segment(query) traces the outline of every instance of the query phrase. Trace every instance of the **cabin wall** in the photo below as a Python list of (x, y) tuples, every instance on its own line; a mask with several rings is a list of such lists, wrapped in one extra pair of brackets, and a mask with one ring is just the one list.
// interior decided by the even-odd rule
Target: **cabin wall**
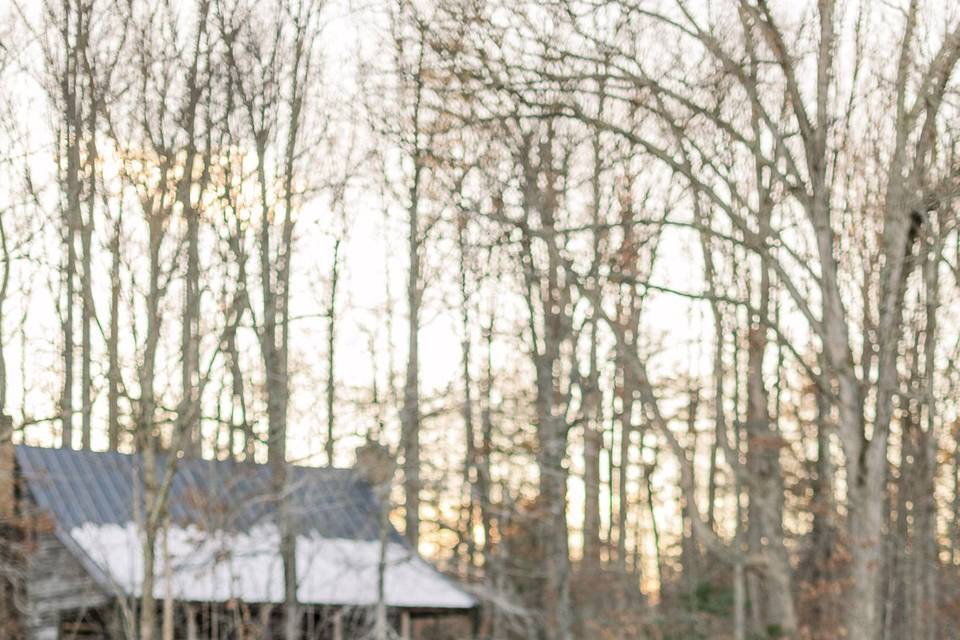
[(80, 563), (52, 533), (43, 533), (38, 535), (27, 558), (26, 603), (26, 626), (29, 640), (58, 640), (61, 614), (67, 611), (81, 611), (103, 607), (111, 601)]
[(474, 638), (474, 612), (451, 612), (444, 614), (412, 614), (409, 626), (408, 637), (412, 640), (461, 640)]

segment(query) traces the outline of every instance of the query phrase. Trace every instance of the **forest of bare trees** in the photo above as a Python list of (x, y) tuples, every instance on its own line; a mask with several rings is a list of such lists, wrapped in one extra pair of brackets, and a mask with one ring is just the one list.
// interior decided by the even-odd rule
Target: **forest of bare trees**
[(152, 586), (173, 475), (181, 458), (255, 460), (272, 466), (285, 582), (284, 639), (299, 639), (295, 518), (283, 511), (290, 465), (354, 466), (364, 445), (389, 451), (396, 461), (389, 515), (406, 539), (482, 601), (478, 634), (488, 639), (661, 638), (924, 640), (960, 637), (960, 234), (960, 8), (947, 0), (381, 0), (0, 0), (0, 415), (11, 418), (2, 439), (54, 447), (139, 452), (142, 456), (143, 601), (132, 638), (169, 638)]

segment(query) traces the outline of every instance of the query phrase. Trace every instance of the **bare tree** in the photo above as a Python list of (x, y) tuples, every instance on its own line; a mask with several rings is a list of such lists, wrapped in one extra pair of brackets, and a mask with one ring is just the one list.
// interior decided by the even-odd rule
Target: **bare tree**
[[(871, 345), (860, 362), (855, 358), (854, 317), (844, 294), (850, 266), (836, 252), (842, 212), (859, 200), (840, 193), (860, 157), (848, 122), (870, 108), (858, 99), (868, 91), (859, 75), (867, 54), (859, 45), (841, 71), (837, 55), (842, 34), (858, 35), (865, 22), (840, 20), (834, 2), (818, 2), (809, 32), (803, 22), (784, 16), (766, 2), (741, 2), (714, 16), (702, 15), (680, 0), (660, 10), (620, 2), (601, 3), (623, 22), (609, 24), (597, 10), (577, 11), (572, 5), (556, 16), (567, 18), (565, 39), (537, 32), (534, 13), (520, 18), (548, 54), (534, 61), (521, 50), (513, 59), (498, 57), (523, 92), (530, 78), (542, 78), (560, 91), (558, 101), (543, 101), (542, 84), (524, 94), (541, 109), (623, 136), (684, 180), (707, 201), (712, 216), (722, 215), (740, 244), (771, 274), (822, 349), (824, 369), (814, 377), (837, 410), (838, 433), (848, 485), (845, 500), (849, 512), (845, 533), (851, 556), (851, 602), (846, 615), (849, 637), (876, 638), (880, 632), (878, 577), (884, 554), (879, 534), (883, 529), (889, 435), (894, 421), (894, 401), (900, 382), (897, 371), (904, 330), (902, 311), (905, 290), (916, 267), (916, 245), (941, 202), (945, 175), (934, 160), (941, 109), (960, 50), (956, 23), (947, 22), (931, 56), (921, 59), (915, 54), (920, 8), (911, 1), (900, 23), (900, 59), (883, 93), (895, 113), (880, 146), (884, 160), (870, 164), (886, 181), (869, 202), (879, 234), (877, 248), (867, 259), (883, 265), (876, 280), (864, 282), (867, 321), (876, 312), (875, 328), (862, 336)], [(693, 64), (679, 72), (673, 59), (639, 61), (632, 48), (636, 42), (669, 34), (700, 52), (709, 63), (703, 78)], [(769, 584), (777, 585), (777, 624), (790, 634), (797, 621), (787, 608), (790, 568), (775, 534), (762, 562)], [(618, 88), (607, 118), (590, 110), (596, 76), (583, 73), (583, 65), (608, 65), (607, 81)], [(796, 358), (799, 367), (814, 370), (771, 313), (751, 305), (751, 312)], [(772, 457), (768, 489), (751, 490), (752, 504), (782, 501)], [(753, 375), (752, 414), (769, 426), (757, 374)], [(647, 128), (618, 116), (637, 105), (660, 125)], [(713, 535), (697, 523), (698, 541), (724, 556)], [(760, 185), (740, 162), (725, 155), (730, 148), (760, 171)], [(776, 219), (766, 223), (768, 206), (753, 194), (773, 193)], [(807, 246), (785, 236), (787, 225), (801, 225)], [(691, 464), (684, 464), (684, 492), (696, 490)], [(678, 457), (685, 458), (668, 434), (666, 420), (653, 416)], [(815, 52), (811, 66), (801, 62), (800, 48), (809, 45)], [(753, 346), (753, 370), (761, 370), (762, 342)], [(777, 512), (773, 507), (756, 512), (755, 522)], [(777, 521), (768, 519), (764, 534), (777, 533)], [(654, 406), (653, 388), (647, 388), (646, 412)], [(799, 78), (809, 70), (814, 81), (805, 85)], [(607, 30), (587, 25), (595, 17)]]
[[(321, 2), (306, 0), (291, 3), (278, 1), (267, 14), (271, 19), (263, 32), (257, 31), (260, 8), (253, 4), (238, 6), (218, 5), (220, 28), (240, 109), (253, 145), (256, 164), (258, 223), (256, 250), (259, 272), (259, 315), (251, 306), (265, 377), (268, 428), (267, 441), (268, 462), (272, 465), (283, 561), (285, 638), (294, 640), (300, 636), (301, 616), (297, 598), (296, 523), (287, 506), (287, 437), (289, 394), (290, 303), (295, 221), (304, 192), (302, 158), (306, 146), (305, 107), (313, 98), (312, 87), (315, 80)], [(283, 103), (283, 117), (274, 107)]]
[(426, 236), (429, 228), (424, 211), (426, 200), (424, 193), (432, 137), (427, 111), (429, 62), (428, 19), (414, 3), (398, 0), (391, 9), (389, 26), (392, 51), (393, 94), (398, 104), (391, 120), (380, 124), (388, 138), (400, 150), (403, 173), (397, 185), (398, 195), (406, 215), (406, 275), (405, 300), (407, 312), (406, 361), (400, 413), (405, 525), (405, 535), (415, 548), (419, 545), (421, 476), (420, 436), (422, 415), (420, 391), (420, 347), (421, 311), (424, 287), (422, 263)]

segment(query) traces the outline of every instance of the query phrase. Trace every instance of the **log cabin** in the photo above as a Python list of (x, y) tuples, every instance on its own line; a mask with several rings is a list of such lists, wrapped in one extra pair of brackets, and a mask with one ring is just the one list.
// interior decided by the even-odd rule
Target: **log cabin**
[[(143, 469), (139, 455), (0, 444), (0, 512), (7, 570), (0, 599), (5, 611), (19, 611), (19, 622), (1, 635), (36, 640), (134, 638), (142, 597), (143, 554)], [(297, 599), (304, 640), (348, 640), (369, 636), (373, 610), (382, 601), (396, 635), (411, 640), (470, 638), (476, 632), (477, 600), (417, 554), (382, 516), (381, 505), (360, 470), (288, 466), (284, 504), (296, 541)], [(171, 478), (165, 521), (157, 541), (154, 597), (176, 639), (283, 638), (284, 585), (278, 524), (278, 500), (268, 465), (228, 460), (179, 459)]]

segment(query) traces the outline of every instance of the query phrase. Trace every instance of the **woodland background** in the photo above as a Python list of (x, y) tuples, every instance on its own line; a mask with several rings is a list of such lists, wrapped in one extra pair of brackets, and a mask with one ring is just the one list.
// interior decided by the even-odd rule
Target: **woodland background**
[[(946, 0), (721, 0), (386, 1), (362, 4), (329, 0), (3, 0), (0, 20), (0, 412), (12, 416), (15, 442), (142, 452), (145, 470), (145, 543), (155, 542), (164, 523), (166, 465), (159, 453), (259, 460), (283, 470), (289, 463), (350, 465), (363, 442), (382, 443), (398, 459), (392, 515), (409, 540), (483, 599), (483, 638), (948, 638), (960, 629), (960, 459), (956, 361), (960, 237), (957, 233), (960, 12)], [(144, 614), (140, 637), (154, 638), (158, 621)]]

